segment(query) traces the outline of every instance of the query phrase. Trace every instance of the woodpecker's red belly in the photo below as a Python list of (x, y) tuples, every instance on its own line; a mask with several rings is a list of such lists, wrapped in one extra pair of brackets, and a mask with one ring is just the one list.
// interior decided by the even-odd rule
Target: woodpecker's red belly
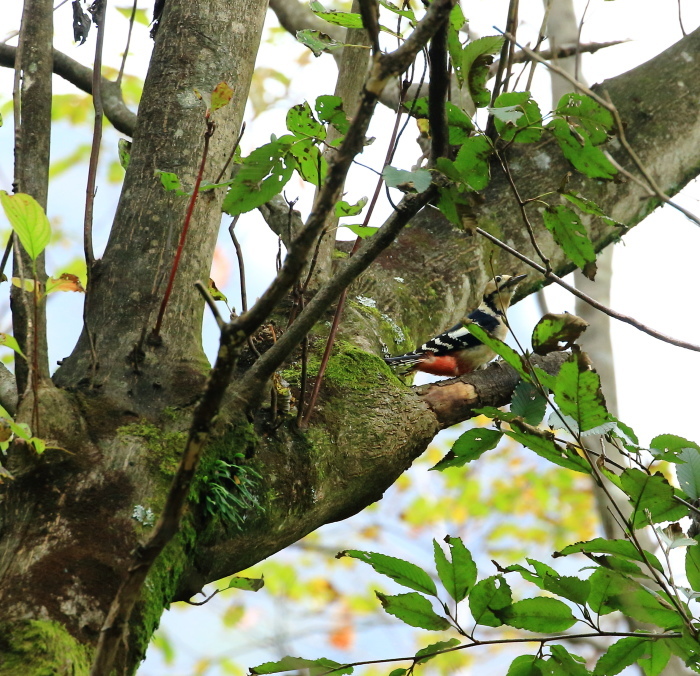
[(462, 351), (458, 351), (445, 355), (436, 355), (428, 352), (424, 353), (423, 357), (415, 369), (421, 371), (435, 375), (451, 377), (457, 377), (471, 372), (492, 359), (496, 354), (484, 344)]

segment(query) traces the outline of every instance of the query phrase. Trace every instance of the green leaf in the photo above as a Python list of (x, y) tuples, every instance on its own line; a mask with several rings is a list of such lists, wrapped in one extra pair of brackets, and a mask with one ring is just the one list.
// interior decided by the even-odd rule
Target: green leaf
[(587, 602), (590, 592), (590, 585), (589, 580), (571, 576), (563, 576), (547, 574), (542, 577), (543, 583), (543, 588), (547, 591), (567, 599), (582, 606)]
[(538, 141), (541, 137), (543, 132), (542, 123), (542, 116), (538, 105), (532, 98), (530, 92), (507, 92), (498, 96), (493, 108), (489, 108), (489, 112), (493, 113), (495, 127), (498, 133), (504, 141), (514, 141), (520, 143), (530, 143)]
[(673, 488), (659, 471), (651, 476), (638, 469), (630, 468), (624, 470), (620, 476), (622, 489), (629, 496), (633, 511), (633, 525), (635, 529), (642, 528), (650, 523), (657, 523), (663, 521), (675, 521), (687, 515), (687, 508), (675, 500)]
[(568, 207), (561, 205), (556, 206), (548, 206), (543, 213), (543, 220), (546, 227), (551, 232), (554, 239), (571, 261), (579, 267), (588, 278), (594, 280), (597, 269), (595, 264), (596, 254), (592, 243), (587, 234), (584, 226), (574, 211)]
[(447, 101), (445, 107), (448, 129), (448, 141), (450, 145), (463, 145), (475, 130), (472, 120), (463, 110), (451, 102)]
[(484, 428), (472, 428), (463, 434), (456, 440), (451, 449), (442, 460), (435, 465), (431, 470), (443, 471), (448, 468), (453, 467), (462, 467), (468, 463), (480, 457), (483, 453), (496, 447), (503, 435), (501, 431)]
[(217, 84), (212, 92), (210, 110), (212, 113), (228, 105), (233, 95), (234, 91), (226, 82), (222, 81)]
[(525, 422), (531, 425), (536, 426), (540, 424), (544, 417), (547, 404), (547, 400), (534, 385), (521, 379), (514, 391), (511, 403), (511, 412), (517, 416), (523, 418)]
[(598, 145), (605, 142), (608, 137), (608, 133), (612, 128), (614, 120), (612, 114), (587, 95), (573, 93), (566, 93), (560, 100), (554, 113), (558, 116), (571, 118), (586, 131), (592, 143)]
[(676, 464), (676, 474), (679, 485), (686, 495), (693, 500), (697, 500), (700, 496), (700, 454), (696, 448), (689, 447), (683, 449), (677, 456), (679, 464)]
[(229, 190), (222, 204), (222, 210), (230, 215), (235, 215), (249, 211), (263, 204), (282, 191), (292, 174), (295, 166), (288, 156), (293, 137), (283, 137), (258, 148), (245, 158), (239, 170), (231, 183)]
[(626, 227), (625, 225), (606, 215), (596, 203), (579, 195), (576, 191), (569, 191), (567, 192), (559, 192), (562, 196), (571, 203), (575, 205), (579, 210), (599, 218), (609, 227), (617, 226), (622, 227)]
[(291, 107), (288, 112), (286, 118), (287, 129), (293, 134), (299, 138), (305, 139), (309, 138), (323, 140), (326, 138), (326, 131), (325, 126), (316, 120), (309, 104), (305, 101), (302, 103)]
[(546, 127), (554, 136), (567, 160), (580, 172), (591, 178), (612, 179), (618, 172), (600, 149), (594, 146), (585, 130), (577, 128), (575, 133), (567, 122), (561, 118), (554, 118)]
[(447, 41), (448, 50), (459, 88), (463, 88), (465, 78), (462, 67), (462, 61), (463, 47), (460, 37), (460, 31), (466, 20), (459, 3), (455, 3), (451, 12), (448, 24)]
[(318, 57), (323, 53), (332, 51), (346, 46), (346, 43), (341, 42), (334, 39), (325, 33), (318, 30), (308, 29), (302, 29), (296, 32), (296, 37), (297, 41), (309, 48), (313, 52), (314, 56)]
[(536, 655), (520, 655), (513, 660), (508, 669), (506, 676), (542, 676), (547, 672), (542, 669), (547, 667), (545, 661), (540, 658)]
[(341, 200), (336, 203), (335, 208), (335, 216), (342, 217), (353, 216), (359, 214), (367, 203), (368, 199), (367, 197), (363, 197), (353, 205), (349, 204), (347, 201)]
[(497, 613), (499, 618), (506, 624), (513, 627), (534, 632), (551, 633), (565, 631), (575, 624), (577, 620), (573, 615), (570, 607), (563, 602), (553, 598), (543, 597), (524, 599), (514, 603), (501, 612)]
[(232, 589), (232, 588), (256, 592), (264, 586), (264, 578), (247, 578), (234, 576), (230, 578), (228, 585), (224, 589)]
[(659, 572), (663, 572), (663, 568), (657, 557), (653, 554), (645, 551), (643, 556), (638, 550), (629, 540), (597, 538), (590, 541), (580, 542), (564, 547), (561, 551), (553, 553), (554, 558), (565, 556), (575, 553), (587, 553), (610, 554), (630, 561), (645, 562), (645, 557), (654, 568)]
[(343, 12), (332, 10), (327, 10), (319, 1), (315, 0), (309, 4), (313, 13), (320, 18), (332, 24), (342, 26), (348, 28), (363, 28), (361, 14)]
[(375, 591), (385, 611), (411, 626), (436, 631), (445, 631), (451, 626), (448, 620), (436, 614), (428, 600), (416, 592), (412, 592), (399, 595), (391, 596)]
[(268, 662), (250, 669), (250, 673), (259, 675), (302, 670), (308, 670), (309, 676), (320, 676), (323, 674), (350, 674), (354, 671), (352, 667), (348, 667), (327, 658), (309, 659), (291, 656), (287, 656), (276, 662)]
[(505, 579), (500, 575), (487, 578), (476, 583), (469, 595), (469, 604), (472, 615), (476, 624), (494, 627), (501, 627), (503, 623), (497, 614), (508, 608), (512, 603), (512, 597), (511, 590)]
[[(685, 570), (688, 582), (693, 590), (697, 592), (700, 591), (700, 545), (693, 546), (689, 546), (686, 551), (685, 564)], [(698, 537), (694, 538), (698, 543)]]
[(382, 175), (388, 187), (407, 187), (412, 192), (421, 193), (428, 189), (432, 180), (431, 172), (426, 169), (418, 169), (414, 171), (401, 170), (388, 165), (383, 168)]
[[(150, 21), (148, 17), (145, 9), (136, 9), (134, 16), (134, 21), (139, 24), (146, 26), (150, 26)], [(130, 21), (133, 9), (133, 5), (129, 5), (124, 7), (115, 7), (116, 10), (126, 18)]]
[(460, 149), (453, 164), (461, 179), (471, 190), (478, 191), (486, 188), (490, 180), (490, 170), (489, 159), (494, 150), (489, 139), (482, 134), (467, 138)]
[(608, 649), (599, 659), (593, 672), (594, 676), (614, 676), (627, 667), (632, 665), (648, 653), (646, 640), (639, 638), (631, 637), (627, 637), (619, 640), (611, 645)]
[(470, 94), (477, 108), (487, 106), (490, 101), (490, 92), (486, 89), (485, 84), (488, 78), (489, 68), (493, 61), (493, 55), (501, 49), (504, 40), (503, 36), (486, 36), (473, 41), (463, 48), (460, 66), (463, 80), (467, 83)]
[(17, 340), (11, 335), (6, 333), (0, 333), (0, 345), (4, 346), (9, 348), (21, 356), (26, 360), (26, 355), (22, 351)]
[(17, 235), (24, 249), (34, 262), (43, 251), (49, 242), (51, 234), (49, 221), (43, 209), (35, 199), (30, 194), (20, 193), (11, 195), (0, 189), (0, 201), (12, 228)]
[[(547, 313), (539, 320), (533, 331), (531, 342), (535, 353), (542, 355), (568, 348), (576, 341), (589, 325), (586, 321), (575, 315), (568, 313), (559, 314)], [(559, 343), (565, 343), (561, 347)]]
[(661, 434), (652, 439), (649, 445), (649, 450), (656, 459), (675, 463), (679, 462), (679, 456), (684, 449), (691, 448), (700, 452), (700, 446), (694, 442), (673, 434)]
[(415, 23), (416, 21), (415, 13), (409, 9), (402, 9), (388, 0), (379, 0), (379, 4), (380, 4), (387, 9), (393, 13), (408, 19), (410, 23)]
[(132, 142), (126, 139), (120, 138), (118, 141), (118, 150), (119, 162), (122, 168), (126, 171), (129, 165), (130, 159), (131, 148)]
[(334, 95), (323, 95), (316, 98), (315, 109), (320, 120), (325, 123), (330, 124), (337, 129), (338, 132), (344, 135), (349, 129), (350, 123), (343, 109), (342, 99)]
[(549, 661), (559, 667), (559, 671), (552, 671), (553, 676), (586, 676), (590, 673), (585, 667), (585, 659), (579, 656), (569, 653), (562, 645), (550, 645), (550, 649), (551, 656)]
[(531, 381), (531, 376), (522, 357), (512, 348), (502, 341), (492, 337), (480, 326), (474, 323), (469, 323), (464, 325), (469, 331), (473, 335), (483, 343), (489, 347), (507, 363), (517, 371), (523, 379), (529, 382)]
[(177, 174), (160, 170), (155, 170), (154, 174), (160, 178), (161, 183), (165, 189), (176, 193), (176, 195), (181, 196), (188, 194), (183, 188)]
[(373, 236), (378, 231), (378, 227), (367, 226), (363, 226), (359, 224), (341, 224), (341, 227), (347, 228), (357, 236), (363, 239)]
[(290, 150), (290, 154), (295, 160), (295, 167), (302, 179), (318, 187), (326, 176), (328, 168), (327, 161), (313, 139), (307, 138), (291, 145)]
[(602, 615), (608, 614), (614, 611), (620, 611), (627, 616), (642, 622), (655, 624), (664, 629), (675, 629), (683, 625), (684, 620), (674, 608), (659, 595), (644, 587), (637, 582), (613, 571), (599, 568), (594, 571), (589, 579), (591, 584), (591, 593), (588, 604), (593, 611)]
[[(468, 196), (461, 191), (460, 186), (453, 184), (446, 188), (442, 186), (439, 190), (439, 197), (437, 205), (442, 214), (454, 225), (458, 228), (469, 231), (469, 224), (474, 222), (473, 213), (473, 207), (471, 201)], [(449, 176), (446, 171), (454, 170), (453, 164), (445, 158), (438, 158), (437, 165), (437, 169)], [(459, 181), (459, 177), (455, 171), (455, 176), (453, 180)]]
[(435, 656), (438, 656), (434, 654), (454, 647), (460, 645), (460, 640), (456, 638), (451, 638), (451, 639), (434, 643), (421, 649), (415, 654), (416, 664), (422, 664), (426, 663)]
[(347, 556), (369, 564), (376, 572), (389, 577), (399, 584), (428, 595), (437, 596), (437, 591), (434, 581), (426, 572), (416, 565), (401, 559), (378, 553), (355, 550), (347, 550), (338, 554), (337, 558)]
[(435, 565), (441, 582), (452, 598), (458, 603), (466, 597), (477, 578), (477, 569), (470, 552), (464, 545), (461, 539), (448, 536), (444, 540), (450, 546), (451, 562), (447, 557), (438, 542), (433, 539)]
[(649, 641), (647, 646), (646, 651), (649, 656), (648, 658), (639, 658), (637, 661), (640, 667), (643, 669), (645, 676), (660, 676), (668, 663), (671, 656), (671, 651), (665, 640), (657, 640), (655, 641)]
[(515, 440), (547, 460), (559, 466), (583, 473), (590, 474), (590, 467), (586, 460), (579, 456), (575, 449), (555, 443), (552, 432), (543, 431), (533, 427), (517, 419), (510, 421), (511, 429), (504, 431), (506, 435)]
[(580, 431), (584, 432), (600, 426), (613, 419), (607, 411), (605, 401), (600, 386), (600, 379), (597, 373), (590, 368), (590, 363), (584, 354), (578, 351), (572, 353), (571, 357), (561, 366), (554, 388), (555, 402), (561, 412), (572, 417), (575, 421)]

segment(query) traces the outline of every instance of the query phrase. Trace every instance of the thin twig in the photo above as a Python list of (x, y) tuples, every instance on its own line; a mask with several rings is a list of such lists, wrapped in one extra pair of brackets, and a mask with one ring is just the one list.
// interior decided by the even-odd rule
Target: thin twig
[(190, 225), (195, 204), (201, 183), (208, 154), (209, 142), (215, 130), (215, 124), (207, 115), (206, 122), (206, 130), (204, 136), (204, 146), (200, 165), (191, 197), (188, 206), (183, 226), (178, 245), (163, 299), (162, 300), (155, 326), (152, 333), (152, 338), (158, 338), (160, 333), (161, 328), (166, 307), (173, 289), (174, 281), (184, 247), (187, 233)]
[(657, 198), (682, 213), (690, 220), (700, 226), (700, 218), (670, 199), (660, 188), (629, 143), (624, 130), (624, 126), (617, 108), (611, 101), (606, 92), (604, 97), (597, 94), (585, 85), (578, 81), (564, 70), (544, 60), (541, 56), (518, 44), (509, 32), (504, 32), (504, 36), (515, 44), (519, 46), (521, 50), (537, 61), (544, 64), (547, 68), (561, 76), (612, 114), (615, 122), (617, 134), (620, 143), (626, 151), (634, 164), (640, 172)]
[(681, 4), (681, 0), (677, 0), (678, 10), (678, 19), (680, 28), (683, 36), (686, 37), (687, 35), (686, 31), (683, 24), (682, 15)]
[(227, 169), (235, 154), (236, 150), (239, 146), (245, 131), (246, 127), (246, 123), (244, 121), (241, 126), (240, 131), (235, 142), (233, 147), (225, 163), (219, 174), (216, 178), (214, 182), (216, 184), (220, 183)]
[(126, 43), (121, 62), (119, 71), (115, 83), (120, 87), (124, 71), (133, 29), (137, 7), (138, 0), (134, 0), (130, 17)]
[(13, 239), (12, 232), (9, 233), (8, 239), (2, 258), (0, 262), (0, 282), (4, 274), (4, 271), (8, 261), (12, 248)]
[(247, 311), (248, 308), (247, 301), (246, 281), (244, 261), (242, 249), (238, 240), (235, 234), (235, 227), (241, 214), (237, 214), (233, 219), (229, 226), (228, 231), (235, 249), (238, 263), (241, 301), (241, 314)]
[(207, 288), (201, 281), (197, 280), (194, 284), (214, 316), (215, 320), (220, 331), (225, 327), (226, 322), (222, 319), (214, 300)]
[(482, 229), (477, 227), (475, 231), (496, 245), (541, 273), (546, 278), (554, 282), (593, 307), (613, 318), (630, 325), (647, 334), (664, 342), (693, 351), (700, 352), (700, 346), (665, 335), (643, 324), (634, 318), (611, 309), (567, 283), (552, 272), (547, 270), (537, 263)]

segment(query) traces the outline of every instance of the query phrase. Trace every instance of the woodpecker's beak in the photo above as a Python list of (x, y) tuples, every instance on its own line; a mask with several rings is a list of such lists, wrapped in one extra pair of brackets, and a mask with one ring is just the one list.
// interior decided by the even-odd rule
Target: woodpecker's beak
[(501, 289), (515, 286), (527, 276), (527, 272), (526, 274), (522, 274), (517, 276), (511, 277), (501, 288)]

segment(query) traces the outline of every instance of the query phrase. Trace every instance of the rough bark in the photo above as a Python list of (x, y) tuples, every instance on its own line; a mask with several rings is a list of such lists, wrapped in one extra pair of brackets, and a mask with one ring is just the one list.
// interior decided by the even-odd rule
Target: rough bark
[[(44, 415), (53, 418), (58, 449), (36, 458), (20, 446), (8, 456), (15, 481), (4, 484), (0, 515), (0, 606), (4, 611), (0, 637), (0, 669), (7, 674), (31, 674), (59, 664), (83, 674), (130, 549), (149, 528), (144, 511), (158, 513), (188, 426), (191, 402), (199, 395), (206, 367), (199, 338), (202, 304), (191, 283), (206, 278), (218, 227), (221, 193), (208, 193), (197, 202), (196, 221), (163, 328), (163, 345), (150, 345), (147, 340), (160, 296), (157, 280), (168, 269), (183, 218), (184, 200), (163, 191), (153, 169), (174, 171), (189, 184), (201, 157), (204, 109), (191, 90), (207, 91), (223, 79), (234, 87), (237, 99), (218, 115), (206, 177), (216, 176), (236, 136), (258, 40), (264, 5), (224, 0), (170, 0), (166, 4), (140, 110), (131, 160), (109, 244), (87, 301), (88, 329), (96, 335), (94, 357), (86, 333), (54, 379), (73, 406), (48, 398)], [(230, 407), (220, 420), (219, 434), (207, 452), (183, 528), (150, 575), (118, 664), (118, 673), (133, 672), (165, 605), (173, 599), (189, 598), (204, 583), (238, 571), (266, 557), (323, 524), (348, 517), (374, 501), (425, 448), (441, 426), (468, 416), (470, 411), (435, 415), (435, 391), (463, 384), (413, 390), (397, 380), (377, 355), (381, 344), (407, 348), (462, 316), (490, 274), (490, 256), (495, 270), (524, 271), (490, 244), (451, 227), (428, 207), (352, 289), (343, 334), (330, 361), (320, 403), (305, 434), (295, 431), (286, 414), (260, 410), (250, 419)], [(685, 56), (700, 53), (700, 32), (696, 32), (655, 60), (604, 85), (628, 124), (627, 135), (661, 186), (672, 194), (697, 173), (700, 162), (698, 110), (700, 63)], [(256, 493), (264, 510), (249, 509), (239, 526), (203, 509), (216, 460), (232, 461), (239, 451), (262, 476)], [(474, 221), (522, 251), (532, 252), (504, 178), (495, 174), (491, 187), (474, 204)], [(511, 152), (510, 161), (525, 198), (556, 188), (568, 167), (551, 142)], [(608, 183), (575, 179), (575, 186), (622, 222), (634, 225), (656, 205), (635, 183)], [(538, 223), (536, 234), (558, 274), (571, 269)], [(621, 231), (592, 222), (589, 229), (598, 249), (620, 238)], [(300, 365), (292, 360), (282, 374), (293, 388), (299, 385)], [(489, 402), (506, 402), (513, 383), (510, 376)], [(320, 321), (311, 337), (312, 348), (322, 345), (327, 328)], [(668, 108), (669, 81), (685, 94)], [(503, 367), (494, 366), (473, 378), (489, 379)], [(270, 333), (256, 337), (262, 350), (271, 345)], [(522, 292), (532, 291), (539, 283), (533, 278)]]

